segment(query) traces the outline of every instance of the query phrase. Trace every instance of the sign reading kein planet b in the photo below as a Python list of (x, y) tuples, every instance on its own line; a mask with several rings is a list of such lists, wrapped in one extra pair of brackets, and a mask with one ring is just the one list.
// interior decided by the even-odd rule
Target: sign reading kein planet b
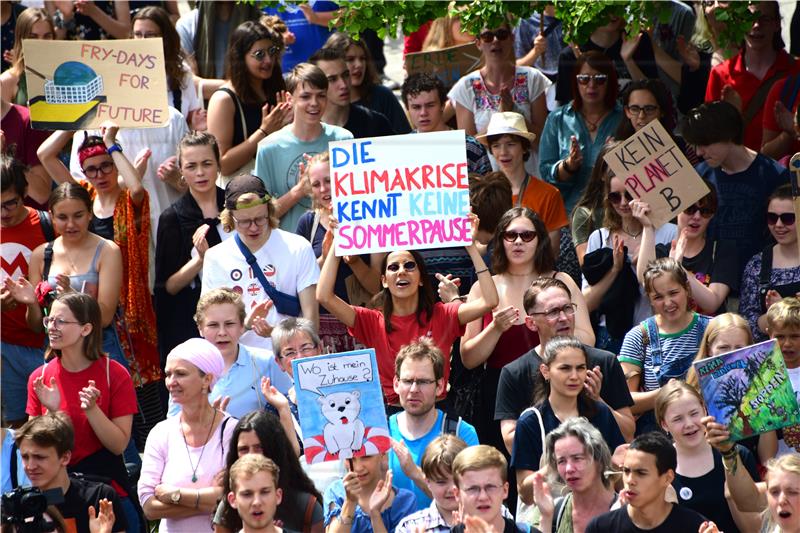
[(446, 131), (331, 142), (329, 146), (333, 212), (339, 223), (334, 242), (336, 256), (408, 249), (466, 246), (471, 243), (471, 224), (468, 217), (470, 206), (464, 131)]
[(23, 40), (23, 46), (31, 123), (33, 128), (71, 130), (98, 128), (104, 121), (111, 120), (123, 128), (149, 128), (165, 126), (169, 118), (162, 38), (133, 40), (69, 41)]

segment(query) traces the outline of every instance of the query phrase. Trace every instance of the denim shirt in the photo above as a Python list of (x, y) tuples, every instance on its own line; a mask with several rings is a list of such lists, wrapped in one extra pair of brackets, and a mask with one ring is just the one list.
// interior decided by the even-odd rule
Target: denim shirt
[[(416, 511), (416, 500), (413, 493), (405, 489), (394, 487), (395, 495), (391, 506), (381, 512), (381, 517), (388, 533), (394, 533), (395, 529), (402, 519)], [(325, 525), (327, 529), (331, 521), (340, 515), (342, 506), (346, 497), (345, 489), (341, 480), (336, 480), (325, 490), (324, 499)], [(373, 530), (370, 517), (360, 506), (356, 506), (350, 533), (372, 533)]]
[[(620, 122), (624, 117), (621, 104), (617, 103), (599, 126), (596, 136), (592, 139), (582, 115), (573, 108), (573, 101), (551, 112), (548, 116), (541, 135), (539, 151), (540, 162), (539, 163), (540, 177), (559, 188), (567, 211), (571, 212), (573, 208), (582, 195), (599, 152), (609, 137), (613, 137)], [(572, 134), (577, 137), (583, 157), (583, 161), (579, 170), (566, 181), (559, 181), (557, 177), (557, 164), (569, 155)]]

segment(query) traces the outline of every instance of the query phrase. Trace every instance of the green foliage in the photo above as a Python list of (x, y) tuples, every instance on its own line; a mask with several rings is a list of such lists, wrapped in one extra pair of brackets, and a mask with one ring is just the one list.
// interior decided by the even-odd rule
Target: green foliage
[(715, 17), (717, 21), (724, 23), (720, 31), (718, 38), (718, 46), (725, 48), (737, 48), (744, 40), (745, 35), (749, 32), (759, 14), (749, 11), (750, 2), (731, 2), (724, 6), (719, 6), (715, 12)]

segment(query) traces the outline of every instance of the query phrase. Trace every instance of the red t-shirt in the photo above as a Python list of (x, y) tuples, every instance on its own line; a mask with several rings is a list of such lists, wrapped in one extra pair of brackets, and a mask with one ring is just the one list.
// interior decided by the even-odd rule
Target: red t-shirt
[(446, 384), (449, 376), (451, 348), (455, 340), (464, 334), (466, 328), (458, 322), (458, 314), (459, 302), (444, 304), (438, 301), (434, 306), (432, 319), (423, 326), (419, 325), (416, 314), (401, 317), (391, 316), (392, 332), (387, 335), (382, 310), (354, 307), (356, 314), (355, 325), (347, 331), (364, 345), (375, 349), (381, 384), (386, 402), (395, 405), (399, 404), (399, 398), (393, 389), (393, 380), (395, 373), (395, 358), (401, 347), (421, 337), (430, 337), (443, 353), (445, 361), (444, 368), (444, 379)]
[[(23, 221), (13, 227), (3, 228), (0, 232), (0, 249), (2, 257), (2, 282), (8, 277), (16, 280), (22, 277), (28, 277), (30, 257), (34, 249), (46, 241), (41, 226), (38, 211), (28, 208), (28, 215)], [(35, 348), (40, 348), (44, 346), (45, 337), (43, 333), (36, 333), (29, 329), (26, 320), (26, 307), (18, 304), (15, 309), (8, 311), (3, 311), (0, 317), (0, 337), (2, 341), (10, 344)]]
[[(730, 85), (740, 94), (742, 102), (742, 113), (746, 110), (750, 101), (763, 83), (777, 73), (782, 71), (784, 76), (798, 72), (800, 64), (785, 51), (780, 49), (773, 65), (769, 69), (763, 80), (758, 79), (755, 75), (747, 71), (743, 56), (741, 52), (713, 68), (710, 74), (707, 86), (705, 98), (705, 102), (720, 100), (723, 86)], [(754, 150), (759, 151), (761, 147), (764, 110), (767, 106), (762, 106), (749, 123), (745, 125), (744, 145)]]
[[(521, 206), (526, 207), (536, 212), (541, 219), (549, 232), (559, 229), (569, 224), (563, 200), (559, 191), (556, 187), (534, 176), (530, 176), (524, 191)], [(518, 194), (512, 197), (513, 205), (517, 205)]]
[(13, 155), (28, 166), (35, 166), (41, 164), (37, 155), (37, 149), (52, 132), (44, 130), (34, 130), (31, 126), (29, 108), (12, 103), (9, 110), (0, 122), (0, 127), (3, 131), (7, 145), (14, 145)]
[[(775, 83), (769, 93), (764, 107), (763, 120), (763, 129), (779, 133), (782, 131), (776, 120), (774, 111), (775, 103), (781, 100), (782, 94), (788, 78), (785, 78)], [(794, 116), (800, 102), (800, 91), (794, 96), (794, 100), (783, 104), (790, 110)], [(788, 154), (792, 155), (800, 151), (800, 142), (795, 138), (789, 151)], [(792, 76), (792, 85), (798, 82), (798, 76)], [(793, 87), (790, 87), (787, 98), (792, 98)]]
[(49, 386), (50, 380), (54, 376), (61, 395), (60, 409), (68, 414), (74, 427), (75, 441), (70, 464), (74, 465), (103, 447), (80, 406), (79, 391), (88, 385), (88, 380), (94, 380), (96, 387), (101, 391), (97, 404), (103, 413), (110, 419), (137, 413), (138, 409), (136, 396), (131, 376), (125, 368), (115, 361), (103, 356), (84, 370), (77, 372), (71, 372), (63, 368), (60, 358), (55, 358), (32, 373), (28, 381), (28, 395), (26, 411), (29, 416), (37, 416), (45, 413), (46, 409), (41, 403), (33, 389), (33, 383), (36, 378), (43, 375), (44, 383)]

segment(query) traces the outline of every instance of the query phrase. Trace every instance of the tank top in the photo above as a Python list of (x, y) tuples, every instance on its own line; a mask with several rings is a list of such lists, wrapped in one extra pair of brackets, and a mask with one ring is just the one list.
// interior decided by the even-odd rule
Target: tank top
[[(105, 241), (101, 241), (98, 245), (88, 271), (83, 274), (69, 275), (71, 288), (76, 291), (88, 294), (96, 299), (98, 295), (99, 277), (99, 272), (97, 269), (97, 264), (101, 251), (105, 245)], [(55, 288), (57, 281), (57, 277), (46, 273), (48, 283)]]
[[(233, 100), (235, 104), (235, 110), (233, 118), (234, 129), (231, 146), (236, 146), (242, 143), (254, 132), (258, 129), (261, 124), (263, 103), (257, 104), (243, 102), (231, 89), (223, 87), (217, 90), (227, 93)], [(242, 132), (242, 111), (244, 115), (244, 122), (248, 131)]]
[[(507, 364), (515, 360), (539, 344), (539, 340), (538, 333), (531, 331), (524, 323), (512, 325), (509, 329), (502, 333), (496, 344), (494, 349), (486, 361), (487, 367), (492, 368), (500, 369)], [(483, 316), (483, 325), (484, 329), (491, 324), (493, 316), (491, 311)]]

